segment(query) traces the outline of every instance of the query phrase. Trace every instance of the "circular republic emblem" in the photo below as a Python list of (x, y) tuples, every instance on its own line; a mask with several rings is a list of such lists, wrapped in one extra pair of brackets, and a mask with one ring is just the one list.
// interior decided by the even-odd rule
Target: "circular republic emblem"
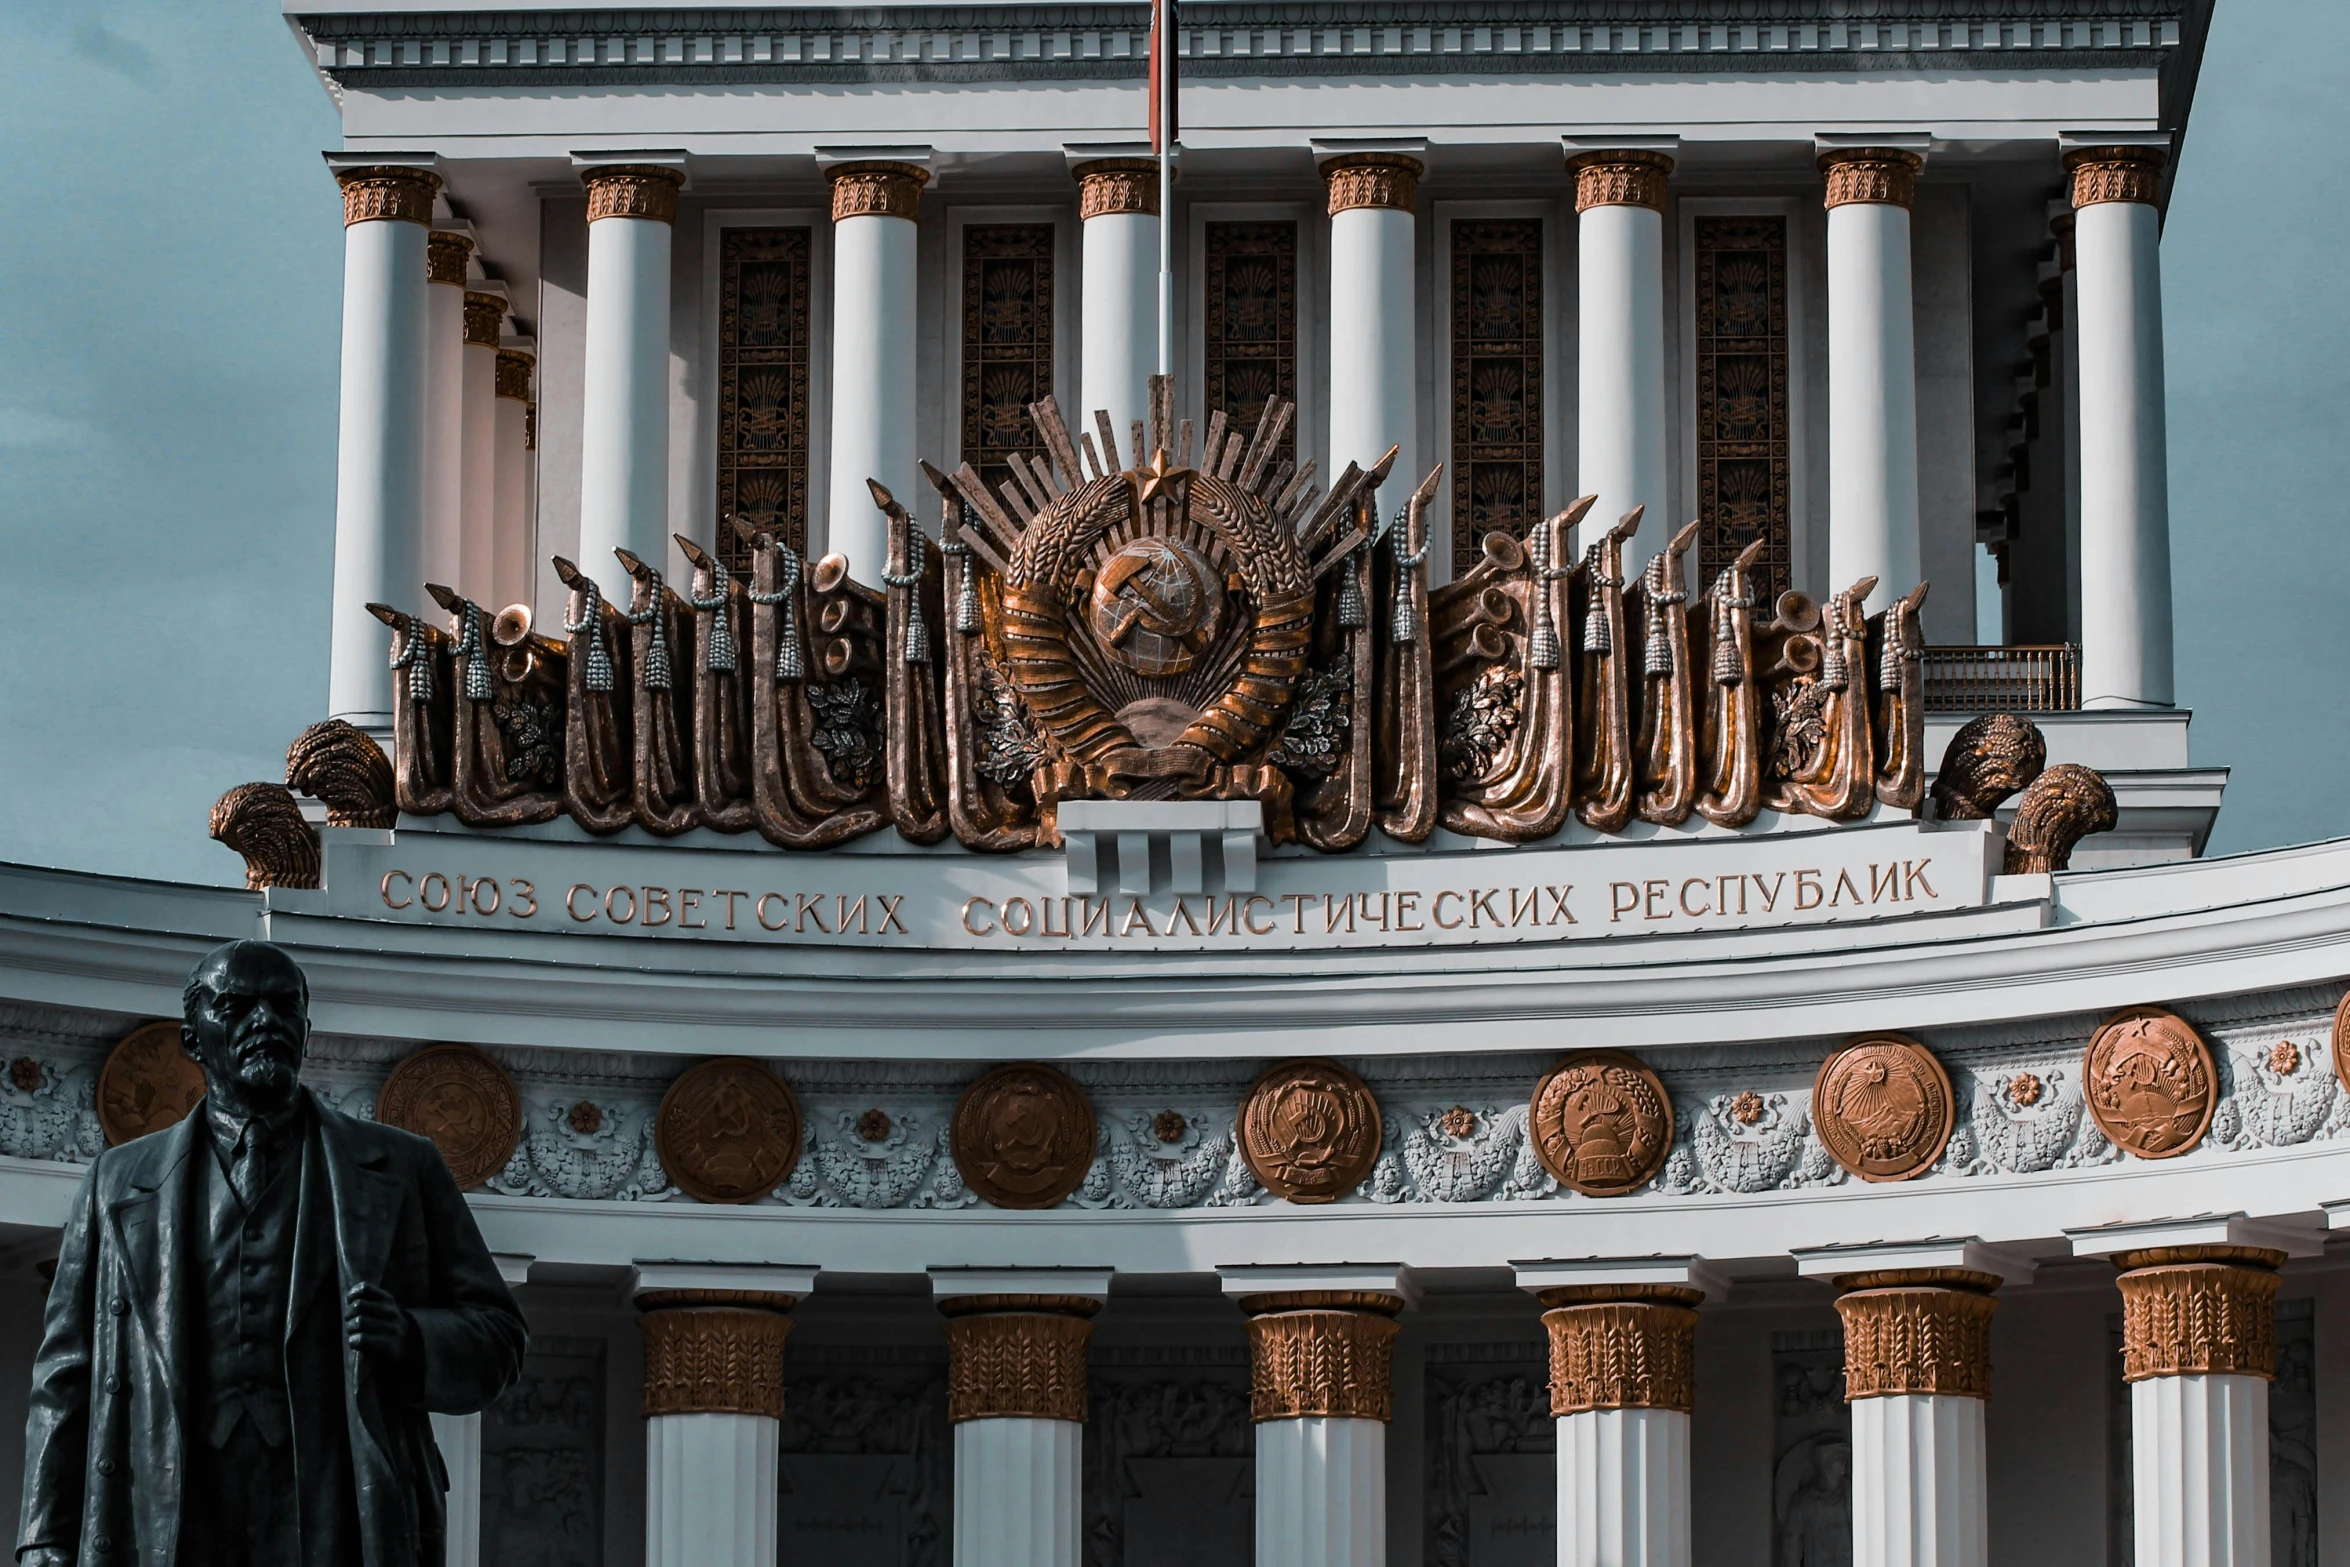
[(2209, 1047), (2191, 1024), (2166, 1008), (2143, 1006), (2124, 1009), (2108, 1018), (2091, 1037), (2084, 1065), (2085, 1100), (2097, 1126), (2115, 1146), (2139, 1158), (2166, 1158), (2188, 1152), (2202, 1140), (2217, 1107), (2216, 1070)]
[(761, 1200), (789, 1175), (801, 1152), (802, 1119), (796, 1100), (783, 1080), (763, 1063), (745, 1057), (722, 1057), (700, 1063), (679, 1077), (664, 1096), (656, 1117), (656, 1146), (664, 1169), (676, 1186), (701, 1202), (739, 1204)]
[(1585, 1195), (1601, 1197), (1625, 1195), (1648, 1183), (1661, 1171), (1674, 1139), (1674, 1122), (1669, 1097), (1657, 1075), (1632, 1055), (1617, 1051), (1589, 1051), (1571, 1056), (1552, 1068), (1537, 1085), (1530, 1104), (1529, 1127), (1539, 1160), (1562, 1185)]
[(1135, 672), (1150, 678), (1168, 678), (1188, 672), (1211, 645), (1223, 621), (1226, 590), (1219, 574), (1205, 556), (1186, 542), (1148, 535), (1124, 546), (1104, 561), (1095, 578), (1088, 606), (1091, 626), (1103, 646)]
[(1081, 1087), (1060, 1071), (1037, 1064), (1006, 1064), (988, 1070), (964, 1091), (955, 1109), (952, 1126), (952, 1153), (967, 1186), (991, 1205), (1011, 1209), (1045, 1209), (1057, 1205), (1081, 1186), (1096, 1149), (1097, 1126), (1094, 1112)]
[(1282, 1064), (1265, 1073), (1249, 1091), (1239, 1117), (1239, 1143), (1246, 1162), (1264, 1188), (1290, 1202), (1305, 1204), (1336, 1201), (1359, 1186), (1372, 1172), (1383, 1140), (1382, 1120), (1374, 1095), (1358, 1076), (1332, 1061), (1304, 1060)]
[(181, 1023), (161, 1020), (136, 1028), (116, 1045), (101, 1068), (95, 1090), (95, 1109), (109, 1147), (173, 1126), (191, 1112), (207, 1091), (202, 1068), (181, 1047)]
[(1832, 1051), (1819, 1070), (1812, 1093), (1811, 1117), (1823, 1145), (1842, 1168), (1868, 1182), (1903, 1181), (1926, 1171), (1941, 1154), (1955, 1126), (1955, 1098), (1947, 1071), (1924, 1045), (1905, 1036), (1887, 1033), (1854, 1037)]
[(2345, 1088), (2350, 1088), (2350, 993), (2346, 993), (2335, 1012), (2330, 1040), (2330, 1053), (2335, 1070)]
[(392, 1072), (377, 1097), (376, 1120), (423, 1136), (435, 1143), (459, 1188), (470, 1190), (499, 1172), (512, 1158), (522, 1132), (522, 1107), (518, 1089), (505, 1069), (479, 1049), (459, 1042), (427, 1046), (404, 1059)]

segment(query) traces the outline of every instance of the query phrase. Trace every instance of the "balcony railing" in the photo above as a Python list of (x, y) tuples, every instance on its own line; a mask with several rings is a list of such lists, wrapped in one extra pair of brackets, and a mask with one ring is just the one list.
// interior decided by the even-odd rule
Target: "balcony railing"
[(1924, 655), (1925, 708), (1940, 712), (2035, 711), (2071, 711), (2079, 708), (2079, 648), (2071, 644), (2026, 646), (1929, 646)]

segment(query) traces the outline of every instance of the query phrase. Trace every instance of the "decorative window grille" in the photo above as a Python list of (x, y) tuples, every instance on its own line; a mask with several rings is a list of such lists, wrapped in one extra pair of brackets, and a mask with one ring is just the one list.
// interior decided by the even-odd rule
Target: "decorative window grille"
[(796, 551), (806, 548), (808, 497), (811, 230), (806, 227), (724, 229), (720, 241), (718, 468), (716, 490), (718, 550), (730, 568), (748, 574), (749, 552), (726, 521), (729, 514), (783, 533)]
[[(1225, 411), (1232, 429), (1245, 435), (1254, 431), (1268, 403), (1277, 396), (1294, 400), (1297, 394), (1297, 225), (1293, 222), (1209, 222), (1205, 227), (1204, 414)], [(1284, 458), (1296, 460), (1297, 432), (1294, 421), (1279, 448)]]
[[(1054, 229), (1050, 224), (972, 225), (963, 230), (961, 334), (961, 454), (993, 490), (1010, 477), (1009, 458), (1015, 451), (1044, 459), (1048, 455), (1025, 410), (1054, 391)], [(1090, 428), (1091, 410), (1086, 410), (1080, 428)]]
[[(1451, 225), (1451, 464), (1454, 572), (1465, 573), (1478, 560), (1483, 536), (1495, 530), (1523, 538), (1543, 506), (1543, 234), (1539, 220), (1463, 220)], [(1406, 493), (1419, 476), (1397, 475)]]
[(1699, 585), (1703, 587), (1755, 538), (1768, 540), (1753, 570), (1758, 605), (1766, 606), (1790, 584), (1790, 442), (1787, 223), (1784, 216), (1699, 217), (1694, 223), (1695, 357)]

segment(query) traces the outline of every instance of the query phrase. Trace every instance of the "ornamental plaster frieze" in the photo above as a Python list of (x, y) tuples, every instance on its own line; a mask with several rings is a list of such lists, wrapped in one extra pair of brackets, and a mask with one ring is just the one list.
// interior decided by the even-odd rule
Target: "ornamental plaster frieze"
[[(1671, 1112), (1652, 1174), (1625, 1196), (1586, 1196), (1563, 1186), (1530, 1124), (1530, 1097), (1558, 1055), (1432, 1056), (1351, 1062), (1375, 1111), (1362, 1182), (1334, 1196), (1340, 1206), (1400, 1207), (1607, 1201), (1644, 1205), (1687, 1199), (1755, 1199), (1859, 1184), (1822, 1138), (1814, 1116), (1814, 1076), (1836, 1039), (1649, 1053), (1631, 1064), (1651, 1074)], [(864, 1210), (968, 1209), (981, 1205), (958, 1165), (953, 1121), (971, 1069), (956, 1063), (837, 1060), (782, 1064), (797, 1107), (797, 1147), (785, 1176), (756, 1206)], [(1064, 1072), (1096, 1119), (1094, 1148), (1063, 1208), (1165, 1212), (1278, 1207), (1244, 1152), (1242, 1106), (1260, 1075), (1251, 1061), (1070, 1062)], [(1911, 1181), (1925, 1187), (2063, 1180), (2130, 1161), (2102, 1131), (2084, 1089), (2084, 1050), (2103, 1018), (2083, 1016), (1922, 1035), (1949, 1080), (1950, 1130), (1938, 1153), (1925, 1145)], [(520, 1111), (510, 1158), (482, 1183), (483, 1193), (551, 1201), (691, 1204), (665, 1168), (656, 1125), (677, 1071), (674, 1056), (500, 1048), (488, 1054), (512, 1079)], [(2335, 1063), (2335, 990), (2306, 989), (2201, 1002), (2180, 1009), (2210, 1053), (2209, 1112), (2178, 1161), (2192, 1167), (2350, 1139), (2350, 1094)], [(0, 1010), (0, 1156), (72, 1165), (102, 1150), (101, 1079), (120, 1021), (21, 1005)], [(370, 1119), (391, 1070), (413, 1052), (404, 1041), (320, 1036), (305, 1080), (344, 1112)]]
[[(1877, 72), (2029, 63), (2034, 70), (2144, 66), (2181, 42), (2179, 8), (2144, 4), (2132, 14), (2085, 18), (2062, 0), (2009, 0), (1997, 6), (1923, 5), (1896, 19), (1849, 18), (1821, 0), (1761, 20), (1731, 0), (1686, 0), (1671, 13), (1621, 2), (1547, 6), (1528, 0), (1389, 0), (1385, 3), (1200, 4), (1187, 9), (1179, 47), (1190, 76), (1353, 75), (1435, 71), (1600, 73), (1838, 69)], [(1141, 77), (1147, 45), (1144, 7), (1079, 4), (689, 13), (660, 28), (636, 14), (514, 11), (299, 16), (316, 65), (337, 85), (385, 88), (513, 83), (516, 87), (654, 85), (740, 81), (966, 81)]]

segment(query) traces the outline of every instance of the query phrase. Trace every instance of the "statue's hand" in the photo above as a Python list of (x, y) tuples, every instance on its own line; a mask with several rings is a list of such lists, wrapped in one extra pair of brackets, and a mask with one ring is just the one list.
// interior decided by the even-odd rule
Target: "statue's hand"
[(36, 1547), (25, 1552), (18, 1559), (18, 1567), (73, 1567), (73, 1557), (71, 1553), (50, 1547)]
[(388, 1292), (378, 1285), (362, 1284), (353, 1287), (346, 1299), (345, 1325), (348, 1344), (379, 1363), (383, 1369), (394, 1369), (413, 1361), (418, 1344), (417, 1329), (412, 1317)]

